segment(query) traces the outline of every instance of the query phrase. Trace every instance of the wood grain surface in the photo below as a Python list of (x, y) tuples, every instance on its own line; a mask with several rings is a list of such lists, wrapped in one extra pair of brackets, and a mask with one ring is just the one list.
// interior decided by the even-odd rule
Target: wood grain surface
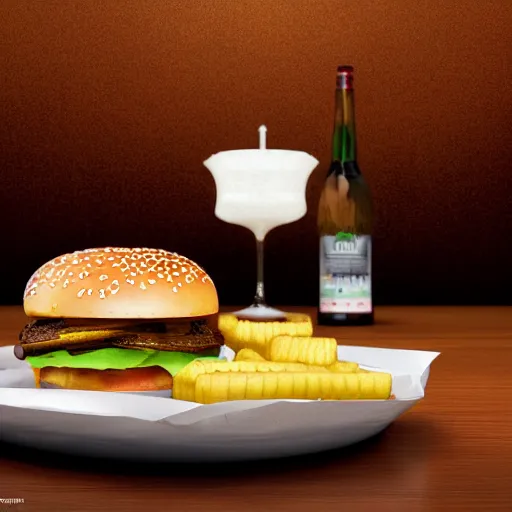
[[(391, 307), (377, 309), (376, 325), (362, 328), (316, 328), (316, 334), (335, 336), (341, 343), (398, 348), (437, 350), (442, 354), (433, 364), (425, 399), (376, 437), (350, 448), (311, 456), (255, 463), (220, 465), (141, 465), (58, 456), (0, 444), (0, 498), (24, 498), (21, 505), (0, 505), (0, 510), (46, 511), (117, 510), (133, 511), (174, 510), (184, 511), (227, 510), (303, 511), (376, 510), (380, 511), (510, 510), (512, 505), (512, 309), (504, 307), (444, 308)], [(0, 308), (0, 345), (13, 344), (25, 320), (21, 308)]]

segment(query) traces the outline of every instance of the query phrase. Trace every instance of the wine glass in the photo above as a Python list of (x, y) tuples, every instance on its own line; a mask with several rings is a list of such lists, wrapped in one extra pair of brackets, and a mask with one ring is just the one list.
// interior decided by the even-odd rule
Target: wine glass
[(213, 155), (203, 163), (213, 175), (216, 188), (215, 215), (223, 221), (245, 227), (253, 232), (256, 240), (257, 260), (257, 277), (256, 292), (251, 306), (235, 313), (237, 317), (253, 320), (281, 320), (287, 317), (283, 311), (267, 306), (264, 289), (264, 240), (269, 231), (275, 228), (299, 220), (307, 213), (306, 186), (311, 173), (318, 164), (318, 160), (303, 151), (266, 149), (266, 126), (259, 127), (260, 149), (233, 150), (220, 152)]

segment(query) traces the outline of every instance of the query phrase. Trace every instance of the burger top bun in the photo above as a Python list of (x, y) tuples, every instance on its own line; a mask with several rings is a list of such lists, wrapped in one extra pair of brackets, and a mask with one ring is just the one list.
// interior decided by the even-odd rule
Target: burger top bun
[(218, 296), (213, 282), (206, 272), (194, 262), (183, 256), (160, 249), (107, 247), (78, 251), (52, 259), (37, 270), (27, 283), (24, 294), (24, 310), (28, 317), (66, 318), (145, 319), (167, 319), (208, 316), (219, 312)]

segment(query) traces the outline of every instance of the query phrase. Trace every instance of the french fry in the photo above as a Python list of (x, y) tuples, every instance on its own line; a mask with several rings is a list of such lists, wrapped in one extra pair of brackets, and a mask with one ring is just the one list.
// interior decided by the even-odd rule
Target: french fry
[[(345, 361), (338, 361), (326, 366), (311, 366), (311, 371), (316, 369), (322, 371), (322, 368), (326, 368), (330, 371), (345, 373), (367, 372), (367, 370), (360, 369), (358, 363)], [(258, 353), (248, 348), (244, 348), (235, 355), (234, 361), (263, 362), (267, 360)]]
[(294, 362), (277, 362), (262, 360), (264, 361), (235, 361), (229, 362), (223, 361), (201, 360), (197, 360), (192, 363), (203, 368), (202, 373), (227, 372), (262, 372), (277, 371), (281, 372), (298, 371), (319, 371), (320, 367), (326, 372), (330, 371), (325, 367), (313, 366), (302, 363)]
[(234, 400), (288, 399), (331, 400), (372, 399), (389, 399), (391, 392), (391, 374), (376, 372), (367, 373), (302, 372), (216, 372), (197, 375), (196, 380), (187, 384), (191, 391), (186, 396), (191, 396), (197, 403), (206, 404)]
[(242, 348), (236, 355), (234, 360), (237, 361), (266, 361), (266, 359), (256, 352), (251, 349), (247, 348)]
[(268, 361), (235, 361), (231, 362), (203, 360), (195, 360), (184, 368), (174, 376), (173, 383), (173, 398), (183, 400), (194, 401), (192, 384), (200, 374), (221, 373), (255, 373), (253, 372), (264, 373), (312, 372), (321, 373), (329, 373), (329, 369), (325, 367), (305, 364), (301, 363), (285, 362), (280, 363)]
[(276, 362), (298, 362), (307, 364), (324, 366), (336, 363), (337, 359), (337, 341), (333, 338), (306, 337), (278, 336), (271, 339), (267, 347), (266, 355), (269, 360)]
[(337, 361), (327, 366), (330, 371), (336, 372), (347, 373), (352, 373), (363, 372), (363, 370), (359, 367), (358, 363), (345, 361)]
[(279, 335), (302, 336), (310, 336), (314, 333), (310, 315), (295, 313), (288, 313), (286, 321), (281, 322), (277, 321), (273, 322), (261, 322), (245, 320), (239, 320), (234, 314), (219, 314), (218, 321), (218, 326), (224, 337), (226, 345), (236, 352), (238, 352), (245, 348), (250, 348), (265, 358), (266, 346), (271, 339)]

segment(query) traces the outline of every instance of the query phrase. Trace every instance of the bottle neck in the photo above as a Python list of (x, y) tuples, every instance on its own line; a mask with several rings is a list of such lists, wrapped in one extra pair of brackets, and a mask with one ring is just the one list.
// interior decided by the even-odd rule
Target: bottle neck
[(338, 73), (335, 97), (335, 117), (333, 139), (333, 161), (339, 161), (342, 165), (346, 162), (353, 162), (357, 161), (356, 133), (355, 118), (354, 92), (351, 73), (344, 73)]

